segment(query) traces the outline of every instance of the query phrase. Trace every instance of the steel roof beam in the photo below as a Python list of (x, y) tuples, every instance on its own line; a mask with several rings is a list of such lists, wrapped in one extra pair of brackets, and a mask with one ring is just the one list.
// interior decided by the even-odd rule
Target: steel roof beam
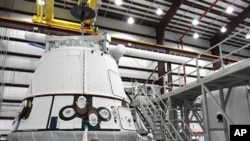
[(156, 43), (159, 44), (163, 44), (164, 40), (164, 32), (166, 27), (170, 22), (172, 18), (173, 18), (179, 8), (180, 8), (181, 4), (186, 0), (177, 0), (173, 1), (173, 2), (171, 6), (167, 12), (156, 26), (155, 29), (156, 27)]
[(250, 15), (250, 5), (246, 8), (245, 8), (243, 12), (238, 15), (238, 16), (231, 20), (232, 21), (228, 24), (227, 24), (226, 28), (227, 26), (227, 30), (226, 32), (222, 34), (223, 33), (219, 33), (215, 34), (215, 36), (210, 40), (211, 46), (213, 46), (222, 41), (233, 32), (236, 28), (237, 27)]

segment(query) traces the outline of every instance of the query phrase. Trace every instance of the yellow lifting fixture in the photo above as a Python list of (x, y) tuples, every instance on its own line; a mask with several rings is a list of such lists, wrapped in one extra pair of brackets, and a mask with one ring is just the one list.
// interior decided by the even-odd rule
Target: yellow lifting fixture
[[(53, 27), (57, 27), (62, 28), (69, 29), (73, 31), (78, 31), (82, 33), (83, 34), (96, 34), (98, 33), (98, 29), (99, 28), (94, 25), (96, 15), (97, 5), (99, 0), (80, 0), (78, 1), (78, 5), (73, 7), (70, 12), (75, 17), (81, 20), (81, 23), (70, 22), (68, 21), (56, 19), (54, 17), (54, 0), (36, 0), (37, 15), (33, 15), (33, 22), (42, 23), (47, 24)], [(45, 4), (46, 10), (45, 14), (43, 14), (44, 9), (43, 8)]]

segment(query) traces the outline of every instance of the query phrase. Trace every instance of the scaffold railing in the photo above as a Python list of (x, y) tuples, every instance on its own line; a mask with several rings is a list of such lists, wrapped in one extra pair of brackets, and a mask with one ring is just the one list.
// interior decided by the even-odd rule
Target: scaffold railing
[[(216, 64), (220, 66), (219, 70), (220, 69), (225, 69), (227, 64), (224, 61), (224, 60), (229, 58), (234, 54), (245, 49), (250, 46), (250, 41), (246, 39), (245, 45), (244, 45), (241, 47), (230, 51), (229, 53), (225, 54), (223, 52), (223, 48), (227, 47), (229, 46), (222, 45), (225, 43), (236, 36), (245, 31), (246, 31), (250, 30), (250, 28), (249, 27), (245, 27), (227, 38), (206, 50), (200, 53), (195, 57), (176, 67), (170, 71), (161, 76), (156, 80), (154, 80), (153, 85), (155, 85), (154, 83), (161, 79), (167, 78), (167, 76), (172, 74), (175, 72), (179, 73), (178, 74), (177, 77), (170, 82), (163, 81), (167, 83), (164, 83), (165, 92), (163, 93), (167, 93), (166, 88), (172, 87), (174, 85), (178, 85), (179, 87), (183, 87), (187, 85), (188, 83), (192, 83), (191, 82), (187, 82), (186, 80), (189, 75), (193, 75), (196, 76), (195, 80), (191, 81), (193, 82), (196, 81), (198, 82), (206, 76), (201, 76), (201, 72), (202, 68), (204, 71), (205, 69), (210, 67), (211, 68)], [(200, 57), (205, 54), (208, 54), (209, 52), (218, 47), (219, 51), (219, 54), (218, 59), (216, 59), (210, 62), (208, 62), (203, 65), (199, 64), (200, 60)], [(195, 69), (188, 73), (179, 71), (189, 65), (194, 65), (195, 67)]]
[[(160, 94), (156, 91), (152, 85), (138, 85), (137, 87), (138, 91), (135, 95), (137, 104), (142, 112), (149, 126), (152, 130), (154, 134), (159, 134), (159, 131), (162, 135), (162, 139), (164, 140), (166, 139), (176, 141), (180, 141), (178, 140), (185, 141), (191, 141), (192, 139), (193, 134), (187, 123), (183, 122), (185, 121), (179, 117), (176, 119), (171, 119), (168, 117), (169, 113), (173, 111), (178, 112), (178, 110), (176, 109), (169, 109), (168, 103), (164, 101), (160, 98)], [(154, 93), (150, 93), (147, 91), (149, 86), (151, 90), (152, 88)], [(154, 120), (156, 120), (160, 121), (160, 125), (156, 123), (156, 121)]]

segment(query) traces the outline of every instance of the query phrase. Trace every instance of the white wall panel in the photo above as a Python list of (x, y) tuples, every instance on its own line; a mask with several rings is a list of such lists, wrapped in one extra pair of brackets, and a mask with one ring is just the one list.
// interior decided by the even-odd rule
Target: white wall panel
[(14, 29), (10, 29), (2, 27), (0, 27), (0, 30), (4, 31), (8, 31), (6, 32), (1, 32), (0, 35), (4, 36), (8, 35), (6, 36), (19, 39), (25, 39), (25, 31), (21, 30)]
[(5, 71), (4, 74), (3, 82), (7, 83), (11, 83), (24, 84), (30, 84), (31, 82), (31, 78), (32, 80), (33, 73), (19, 72), (15, 71), (17, 72), (13, 71)]
[(41, 56), (44, 54), (44, 49), (42, 49), (30, 44), (30, 43), (19, 42), (15, 41), (9, 41), (3, 40), (2, 42), (6, 44), (7, 46), (8, 44), (7, 51), (21, 53), (25, 54), (29, 54)]
[(6, 86), (4, 87), (3, 98), (6, 99), (13, 99), (20, 100), (24, 98), (26, 94), (28, 88), (16, 87), (10, 87)]
[(16, 116), (18, 111), (19, 111), (20, 104), (16, 104), (8, 103), (5, 102), (1, 104), (3, 104), (1, 107), (1, 109), (0, 116), (5, 117), (15, 117)]
[(13, 122), (12, 120), (0, 120), (0, 135), (3, 133), (8, 133), (10, 129)]
[(0, 60), (5, 59), (5, 62), (0, 61), (0, 66), (10, 67), (13, 68), (24, 69), (35, 70), (39, 62), (39, 59), (34, 58), (30, 58), (18, 56), (7, 55), (7, 56), (0, 55)]

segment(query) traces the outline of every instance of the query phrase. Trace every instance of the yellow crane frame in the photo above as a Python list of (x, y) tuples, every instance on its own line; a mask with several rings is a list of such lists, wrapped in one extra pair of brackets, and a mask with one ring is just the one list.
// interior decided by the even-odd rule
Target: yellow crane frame
[[(44, 6), (45, 5), (41, 4), (41, 0), (36, 0), (36, 5), (37, 13), (38, 14), (33, 16), (33, 22), (47, 24), (53, 27), (65, 28), (65, 29), (69, 30), (82, 32), (86, 34), (98, 34), (98, 28), (94, 25), (92, 25), (93, 20), (85, 20), (83, 30), (81, 24), (82, 23), (78, 23), (72, 22), (56, 19), (54, 17), (54, 0), (46, 0), (46, 12), (44, 16), (43, 12), (43, 8)], [(86, 5), (94, 10), (98, 7), (97, 6), (98, 0), (88, 0)], [(79, 0), (78, 4), (81, 3), (80, 0)]]

